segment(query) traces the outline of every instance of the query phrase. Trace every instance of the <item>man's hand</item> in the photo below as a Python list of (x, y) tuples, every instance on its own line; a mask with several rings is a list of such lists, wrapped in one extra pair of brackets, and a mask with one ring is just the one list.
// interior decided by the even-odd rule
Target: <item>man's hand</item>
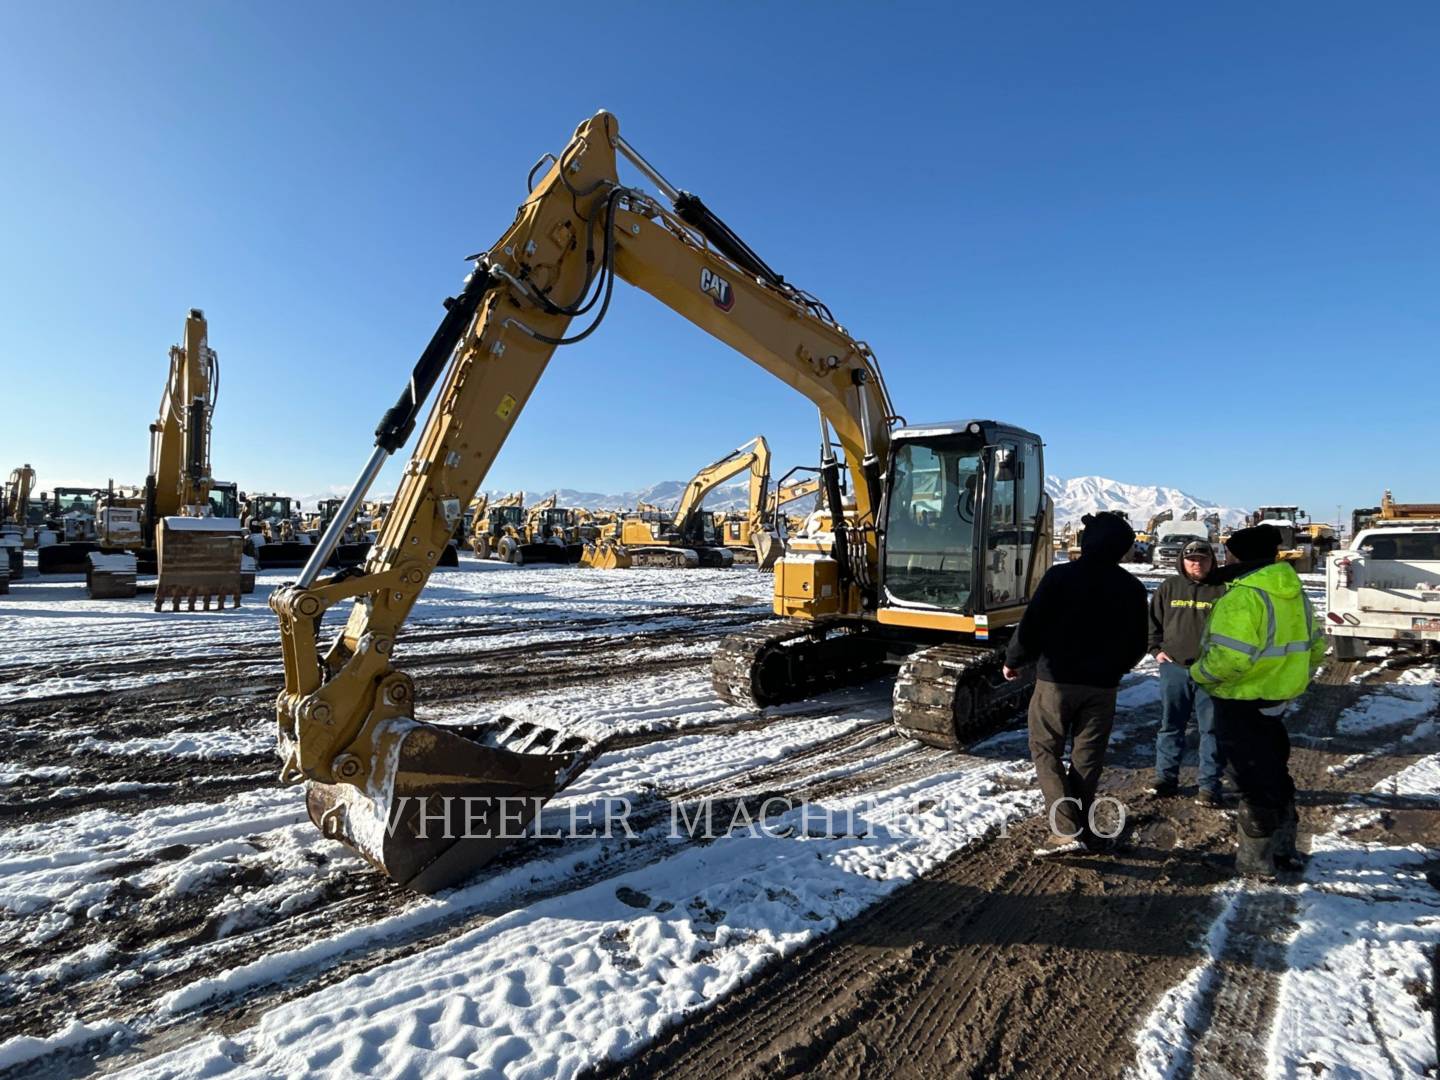
[(1013, 681), (1019, 678), (1020, 673), (1007, 665), (1002, 665), (1002, 673), (1006, 681)]
[(1157, 663), (1163, 664), (1168, 663), (1174, 663), (1173, 659), (1164, 651), (1162, 650), (1156, 653), (1156, 657)]

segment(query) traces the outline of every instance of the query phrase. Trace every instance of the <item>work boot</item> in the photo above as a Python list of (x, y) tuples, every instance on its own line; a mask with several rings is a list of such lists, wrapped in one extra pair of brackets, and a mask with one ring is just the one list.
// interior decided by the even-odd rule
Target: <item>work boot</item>
[(1298, 824), (1298, 813), (1292, 798), (1282, 812), (1281, 823), (1275, 835), (1274, 861), (1278, 870), (1289, 872), (1297, 872), (1304, 869), (1304, 859), (1296, 847)]
[(1155, 783), (1148, 789), (1148, 793), (1153, 796), (1163, 798), (1175, 797), (1178, 793), (1178, 781), (1170, 779), (1157, 779)]
[(1238, 846), (1235, 865), (1237, 873), (1245, 876), (1266, 880), (1274, 880), (1276, 876), (1275, 854), (1278, 825), (1275, 812), (1254, 807), (1242, 799), (1237, 817), (1237, 832)]

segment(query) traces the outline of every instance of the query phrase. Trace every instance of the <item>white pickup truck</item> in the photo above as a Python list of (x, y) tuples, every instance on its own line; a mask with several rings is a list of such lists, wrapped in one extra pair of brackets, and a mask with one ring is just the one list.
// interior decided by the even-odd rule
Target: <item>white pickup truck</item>
[(1440, 516), (1432, 518), (1377, 520), (1354, 536), (1348, 548), (1331, 552), (1326, 561), (1326, 624), (1338, 659), (1355, 659), (1364, 655), (1370, 644), (1395, 643), (1430, 649), (1440, 642)]

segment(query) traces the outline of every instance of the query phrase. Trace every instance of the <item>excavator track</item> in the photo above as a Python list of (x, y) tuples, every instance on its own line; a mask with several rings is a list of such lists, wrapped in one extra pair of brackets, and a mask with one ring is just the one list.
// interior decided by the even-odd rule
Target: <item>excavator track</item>
[(866, 624), (853, 620), (822, 620), (803, 625), (788, 624), (727, 635), (712, 660), (712, 685), (719, 696), (729, 704), (753, 709), (793, 701), (881, 676), (885, 670), (886, 652), (884, 644)]
[(629, 547), (633, 567), (655, 567), (677, 569), (696, 569), (702, 565), (700, 553), (692, 548), (654, 546), (656, 547)]
[(904, 660), (896, 679), (893, 708), (894, 725), (903, 733), (929, 745), (949, 749), (958, 749), (1001, 728), (1027, 705), (1034, 688), (1033, 668), (1012, 683), (1003, 680), (1001, 647), (952, 643), (920, 649)]

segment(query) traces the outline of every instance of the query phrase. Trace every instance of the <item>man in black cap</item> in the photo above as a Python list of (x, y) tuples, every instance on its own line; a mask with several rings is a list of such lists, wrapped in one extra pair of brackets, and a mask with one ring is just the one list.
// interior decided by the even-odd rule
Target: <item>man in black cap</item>
[(1211, 697), (1190, 678), (1189, 668), (1199, 656), (1202, 637), (1212, 606), (1225, 593), (1225, 586), (1214, 578), (1215, 565), (1214, 548), (1206, 541), (1196, 539), (1186, 544), (1176, 560), (1176, 573), (1165, 580), (1151, 597), (1149, 611), (1149, 651), (1159, 664), (1161, 691), (1161, 717), (1156, 743), (1155, 785), (1151, 793), (1163, 797), (1176, 796), (1189, 719), (1194, 714), (1199, 734), (1198, 786), (1197, 803), (1220, 808), (1223, 764), (1214, 730), (1214, 712)]
[[(1037, 663), (1037, 684), (1029, 709), (1029, 744), (1053, 834), (1035, 854), (1045, 856), (1107, 846), (1089, 830), (1089, 817), (1112, 727), (1119, 681), (1145, 654), (1147, 627), (1145, 586), (1118, 564), (1134, 548), (1134, 531), (1118, 514), (1104, 512), (1084, 517), (1080, 559), (1054, 566), (1045, 573), (1006, 651), (1004, 677), (1018, 678), (1018, 669)], [(1063, 763), (1070, 743), (1068, 769)]]
[(1292, 565), (1276, 561), (1282, 537), (1275, 525), (1263, 524), (1235, 532), (1227, 543), (1231, 555), (1239, 564), (1223, 568), (1229, 589), (1213, 606), (1198, 658), (1190, 670), (1192, 679), (1213, 697), (1218, 738), (1239, 792), (1237, 870), (1248, 875), (1272, 879), (1278, 869), (1297, 869), (1295, 787), (1288, 770), (1289, 738), (1282, 718), (1288, 703), (1302, 694), (1325, 656), (1325, 638)]

